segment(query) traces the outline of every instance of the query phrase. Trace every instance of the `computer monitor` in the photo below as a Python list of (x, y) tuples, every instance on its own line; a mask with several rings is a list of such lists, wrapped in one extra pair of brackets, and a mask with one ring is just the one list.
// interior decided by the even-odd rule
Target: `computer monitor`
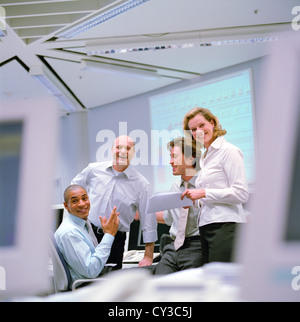
[(41, 294), (49, 288), (49, 276), (48, 272), (49, 254), (49, 233), (52, 221), (51, 205), (53, 197), (54, 179), (54, 166), (56, 159), (56, 141), (57, 107), (55, 101), (44, 99), (42, 100), (25, 100), (8, 103), (1, 103), (0, 114), (0, 298), (8, 298), (16, 296)]
[[(135, 220), (131, 223), (130, 230), (128, 240), (128, 250), (144, 250), (145, 248), (145, 244), (143, 240), (141, 225), (139, 220)], [(161, 238), (163, 234), (169, 234), (169, 229), (171, 228), (167, 225), (158, 223), (157, 228), (158, 238), (154, 245), (154, 252), (158, 253), (159, 251), (160, 253), (160, 244)]]
[(249, 222), (240, 233), (238, 256), (243, 266), (241, 281), (242, 298), (248, 301), (300, 301), (300, 89), (300, 36), (293, 31), (287, 38), (275, 44), (267, 60), (262, 81), (262, 99), (259, 105), (259, 130), (257, 134), (258, 142), (257, 179)]
[(53, 233), (58, 229), (63, 220), (65, 208), (63, 204), (57, 204), (52, 206), (53, 212), (53, 214), (51, 230)]

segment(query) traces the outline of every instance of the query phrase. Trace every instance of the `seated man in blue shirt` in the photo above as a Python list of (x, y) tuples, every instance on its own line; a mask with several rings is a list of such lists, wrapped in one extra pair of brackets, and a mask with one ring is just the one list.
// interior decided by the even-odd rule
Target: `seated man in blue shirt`
[(64, 205), (68, 213), (65, 217), (62, 223), (55, 233), (55, 238), (58, 246), (65, 259), (68, 264), (72, 278), (72, 282), (78, 279), (90, 278), (94, 278), (98, 277), (105, 265), (110, 254), (111, 249), (119, 224), (119, 215), (116, 211), (116, 207), (114, 207), (108, 220), (99, 216), (104, 234), (102, 241), (98, 244), (97, 240), (91, 228), (88, 218), (90, 207), (90, 202), (86, 191), (81, 185), (71, 185), (64, 191)]

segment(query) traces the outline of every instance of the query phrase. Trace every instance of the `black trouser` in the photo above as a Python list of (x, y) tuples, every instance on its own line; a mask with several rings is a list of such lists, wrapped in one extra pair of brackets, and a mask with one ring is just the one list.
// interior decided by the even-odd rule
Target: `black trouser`
[(166, 245), (163, 250), (163, 254), (161, 260), (157, 265), (155, 269), (155, 274), (159, 275), (168, 274), (179, 271), (191, 268), (195, 268), (202, 265), (201, 245), (200, 236), (195, 237), (189, 237), (185, 238), (184, 244), (176, 251), (174, 247), (174, 242)]
[[(125, 244), (126, 237), (126, 233), (124, 232), (120, 232), (118, 231), (115, 237), (115, 239), (112, 246), (110, 255), (107, 261), (107, 264), (117, 264), (113, 269), (113, 270), (122, 269), (123, 256)], [(100, 243), (104, 235), (104, 234), (103, 230), (97, 227), (92, 224), (93, 230), (96, 237), (99, 243)]]
[(199, 229), (201, 238), (202, 252), (203, 264), (216, 261), (223, 262), (230, 262), (233, 260), (235, 241), (236, 232), (237, 228), (237, 224), (233, 222), (227, 222), (223, 223), (214, 223), (202, 226)]

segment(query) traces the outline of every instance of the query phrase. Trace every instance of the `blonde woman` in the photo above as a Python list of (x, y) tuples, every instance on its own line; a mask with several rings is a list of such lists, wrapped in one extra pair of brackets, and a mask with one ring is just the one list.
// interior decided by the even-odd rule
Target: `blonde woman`
[(203, 264), (215, 261), (227, 262), (232, 261), (232, 257), (237, 223), (246, 223), (246, 216), (243, 209), (243, 205), (248, 199), (248, 190), (243, 159), (243, 155), (239, 148), (226, 141), (224, 136), (227, 132), (220, 124), (216, 116), (212, 114), (210, 110), (196, 107), (187, 113), (184, 118), (184, 130), (187, 135), (191, 135), (194, 140), (201, 140), (204, 145), (205, 149), (200, 161), (200, 172), (196, 182), (197, 189), (189, 189), (182, 194), (182, 198), (186, 197), (198, 203), (200, 208), (199, 223), (199, 227), (202, 245)]

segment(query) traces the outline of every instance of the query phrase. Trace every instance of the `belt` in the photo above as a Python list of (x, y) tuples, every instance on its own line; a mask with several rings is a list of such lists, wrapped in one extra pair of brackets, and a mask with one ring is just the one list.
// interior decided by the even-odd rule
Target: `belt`
[[(96, 226), (91, 223), (92, 226), (94, 230), (97, 230), (95, 231), (99, 234), (104, 234), (103, 230), (102, 229), (102, 228)], [(126, 235), (126, 232), (118, 231), (117, 234), (120, 235)]]
[(189, 237), (185, 237), (184, 243), (185, 242), (186, 242), (194, 240), (200, 240), (200, 236), (193, 236)]
[[(200, 235), (195, 236), (185, 237), (184, 243), (185, 242), (186, 242), (194, 240), (198, 240), (202, 239), (200, 237)], [(172, 240), (175, 241), (176, 237), (177, 236), (171, 236)]]

